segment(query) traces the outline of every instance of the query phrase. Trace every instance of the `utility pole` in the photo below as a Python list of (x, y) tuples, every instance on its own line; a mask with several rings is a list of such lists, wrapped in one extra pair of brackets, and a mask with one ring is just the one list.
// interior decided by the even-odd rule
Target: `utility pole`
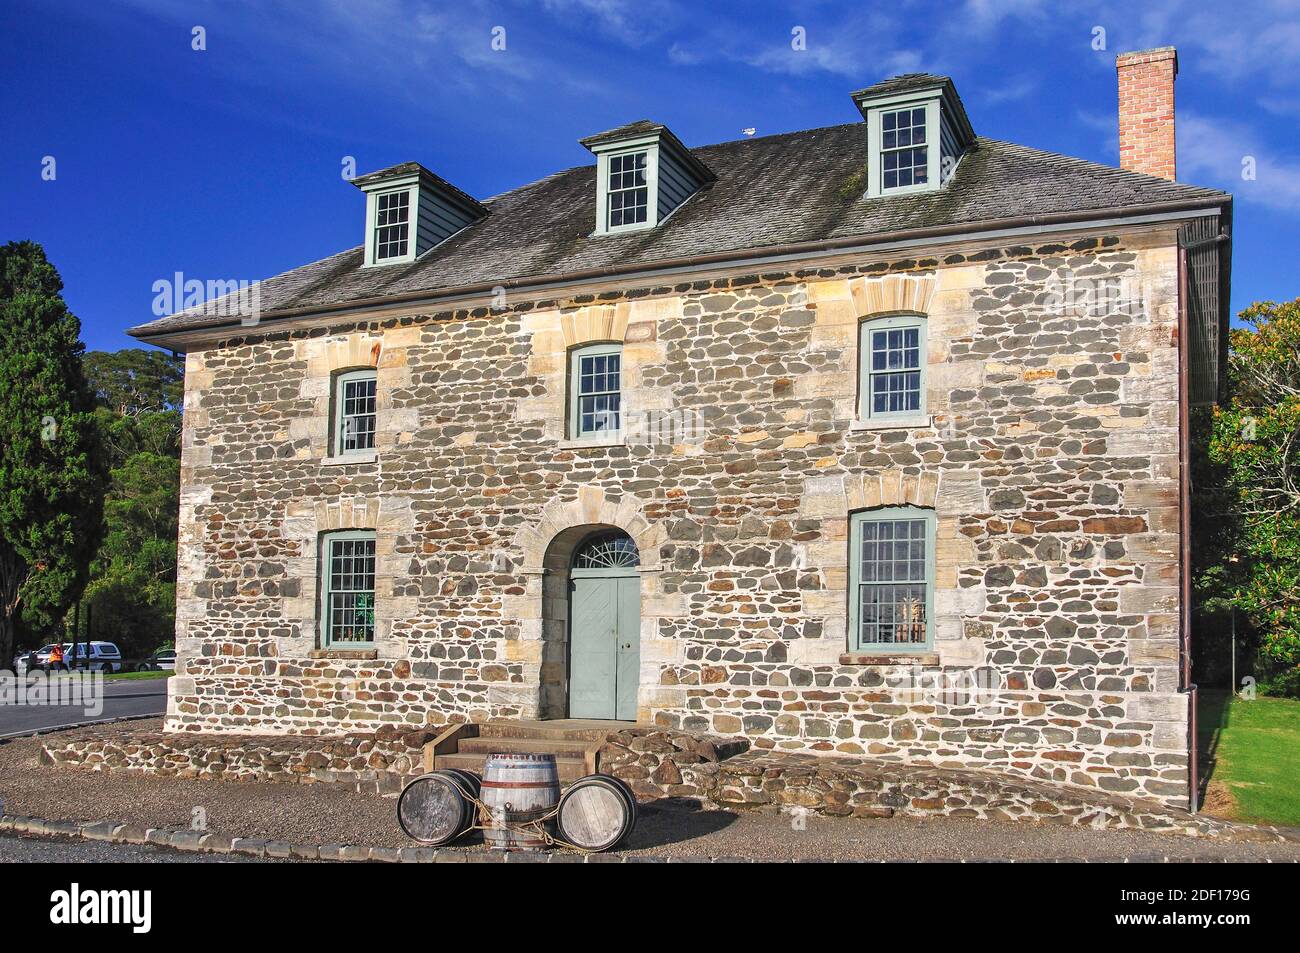
[(1236, 666), (1235, 625), (1235, 605), (1231, 609), (1231, 647), (1232, 652), (1231, 669), (1231, 692), (1235, 695), (1237, 691)]
[(93, 616), (93, 603), (87, 602), (87, 619), (85, 643), (85, 666), (88, 673), (91, 669), (91, 647)]
[(68, 640), (70, 645), (72, 660), (64, 660), (68, 665), (69, 672), (74, 668), (76, 649), (80, 633), (80, 598), (74, 605), (74, 614), (71, 633)]

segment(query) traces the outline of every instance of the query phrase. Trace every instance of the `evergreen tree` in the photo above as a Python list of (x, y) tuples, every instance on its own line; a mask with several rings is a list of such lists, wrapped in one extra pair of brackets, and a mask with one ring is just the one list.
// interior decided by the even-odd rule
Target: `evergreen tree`
[(83, 374), (79, 322), (61, 298), (62, 281), (38, 244), (24, 241), (0, 246), (0, 667), (7, 668), (12, 657), (15, 628), (20, 617), (33, 629), (54, 627), (86, 584), (89, 564), (100, 539), (102, 507), (107, 475), (93, 413), (94, 400)]

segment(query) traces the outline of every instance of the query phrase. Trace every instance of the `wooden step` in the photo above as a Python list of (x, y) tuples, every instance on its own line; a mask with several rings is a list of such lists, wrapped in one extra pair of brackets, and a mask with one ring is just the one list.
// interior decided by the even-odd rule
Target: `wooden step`
[(583, 719), (543, 720), (542, 721), (510, 720), (489, 721), (477, 726), (480, 737), (516, 738), (525, 739), (548, 739), (562, 741), (602, 742), (612, 733), (633, 724), (629, 722), (604, 721)]
[[(482, 776), (488, 752), (476, 752), (439, 755), (435, 757), (435, 769), (439, 770), (453, 768), (470, 771)], [(561, 784), (566, 785), (590, 774), (585, 759), (578, 757), (556, 757), (557, 770)]]
[(589, 753), (593, 754), (601, 746), (595, 742), (509, 737), (480, 737), (474, 738), (461, 738), (458, 743), (457, 753), (550, 753), (558, 757), (586, 759)]

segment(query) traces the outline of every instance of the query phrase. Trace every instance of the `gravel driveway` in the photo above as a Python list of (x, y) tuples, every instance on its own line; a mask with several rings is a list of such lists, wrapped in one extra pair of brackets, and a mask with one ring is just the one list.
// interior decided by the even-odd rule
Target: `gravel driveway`
[[(900, 818), (865, 820), (695, 810), (684, 804), (647, 807), (626, 846), (627, 853), (701, 857), (741, 857), (759, 860), (821, 859), (836, 860), (931, 860), (1134, 859), (1300, 860), (1299, 843), (1252, 844), (1142, 832), (1095, 831), (1029, 823)], [(223, 834), (311, 844), (339, 843), (397, 847), (411, 845), (395, 823), (395, 799), (358, 794), (341, 785), (249, 783), (161, 778), (141, 775), (104, 774), (43, 766), (38, 761), (39, 741), (24, 739), (0, 745), (0, 796), (8, 813), (72, 820), (120, 820), (152, 827), (190, 828), (195, 817), (205, 818), (208, 830)], [(461, 849), (482, 850), (471, 842)]]

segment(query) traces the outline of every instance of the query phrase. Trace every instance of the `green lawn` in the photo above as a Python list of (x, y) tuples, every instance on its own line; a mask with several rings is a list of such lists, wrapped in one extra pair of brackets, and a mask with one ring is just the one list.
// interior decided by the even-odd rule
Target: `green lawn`
[[(108, 680), (124, 680), (153, 679), (170, 677), (174, 673), (170, 671), (143, 671), (139, 672), (123, 672), (104, 674), (103, 679)], [(51, 677), (69, 678), (86, 674), (80, 671), (75, 673), (57, 672), (50, 673)]]
[(1202, 763), (1208, 767), (1209, 775), (1204, 810), (1213, 814), (1247, 822), (1300, 827), (1300, 701), (1262, 697), (1249, 701), (1229, 696), (1226, 692), (1201, 692), (1198, 719)]
[(105, 676), (105, 680), (126, 680), (149, 679), (163, 678), (170, 677), (174, 672), (164, 670), (162, 671), (145, 671), (112, 673)]

